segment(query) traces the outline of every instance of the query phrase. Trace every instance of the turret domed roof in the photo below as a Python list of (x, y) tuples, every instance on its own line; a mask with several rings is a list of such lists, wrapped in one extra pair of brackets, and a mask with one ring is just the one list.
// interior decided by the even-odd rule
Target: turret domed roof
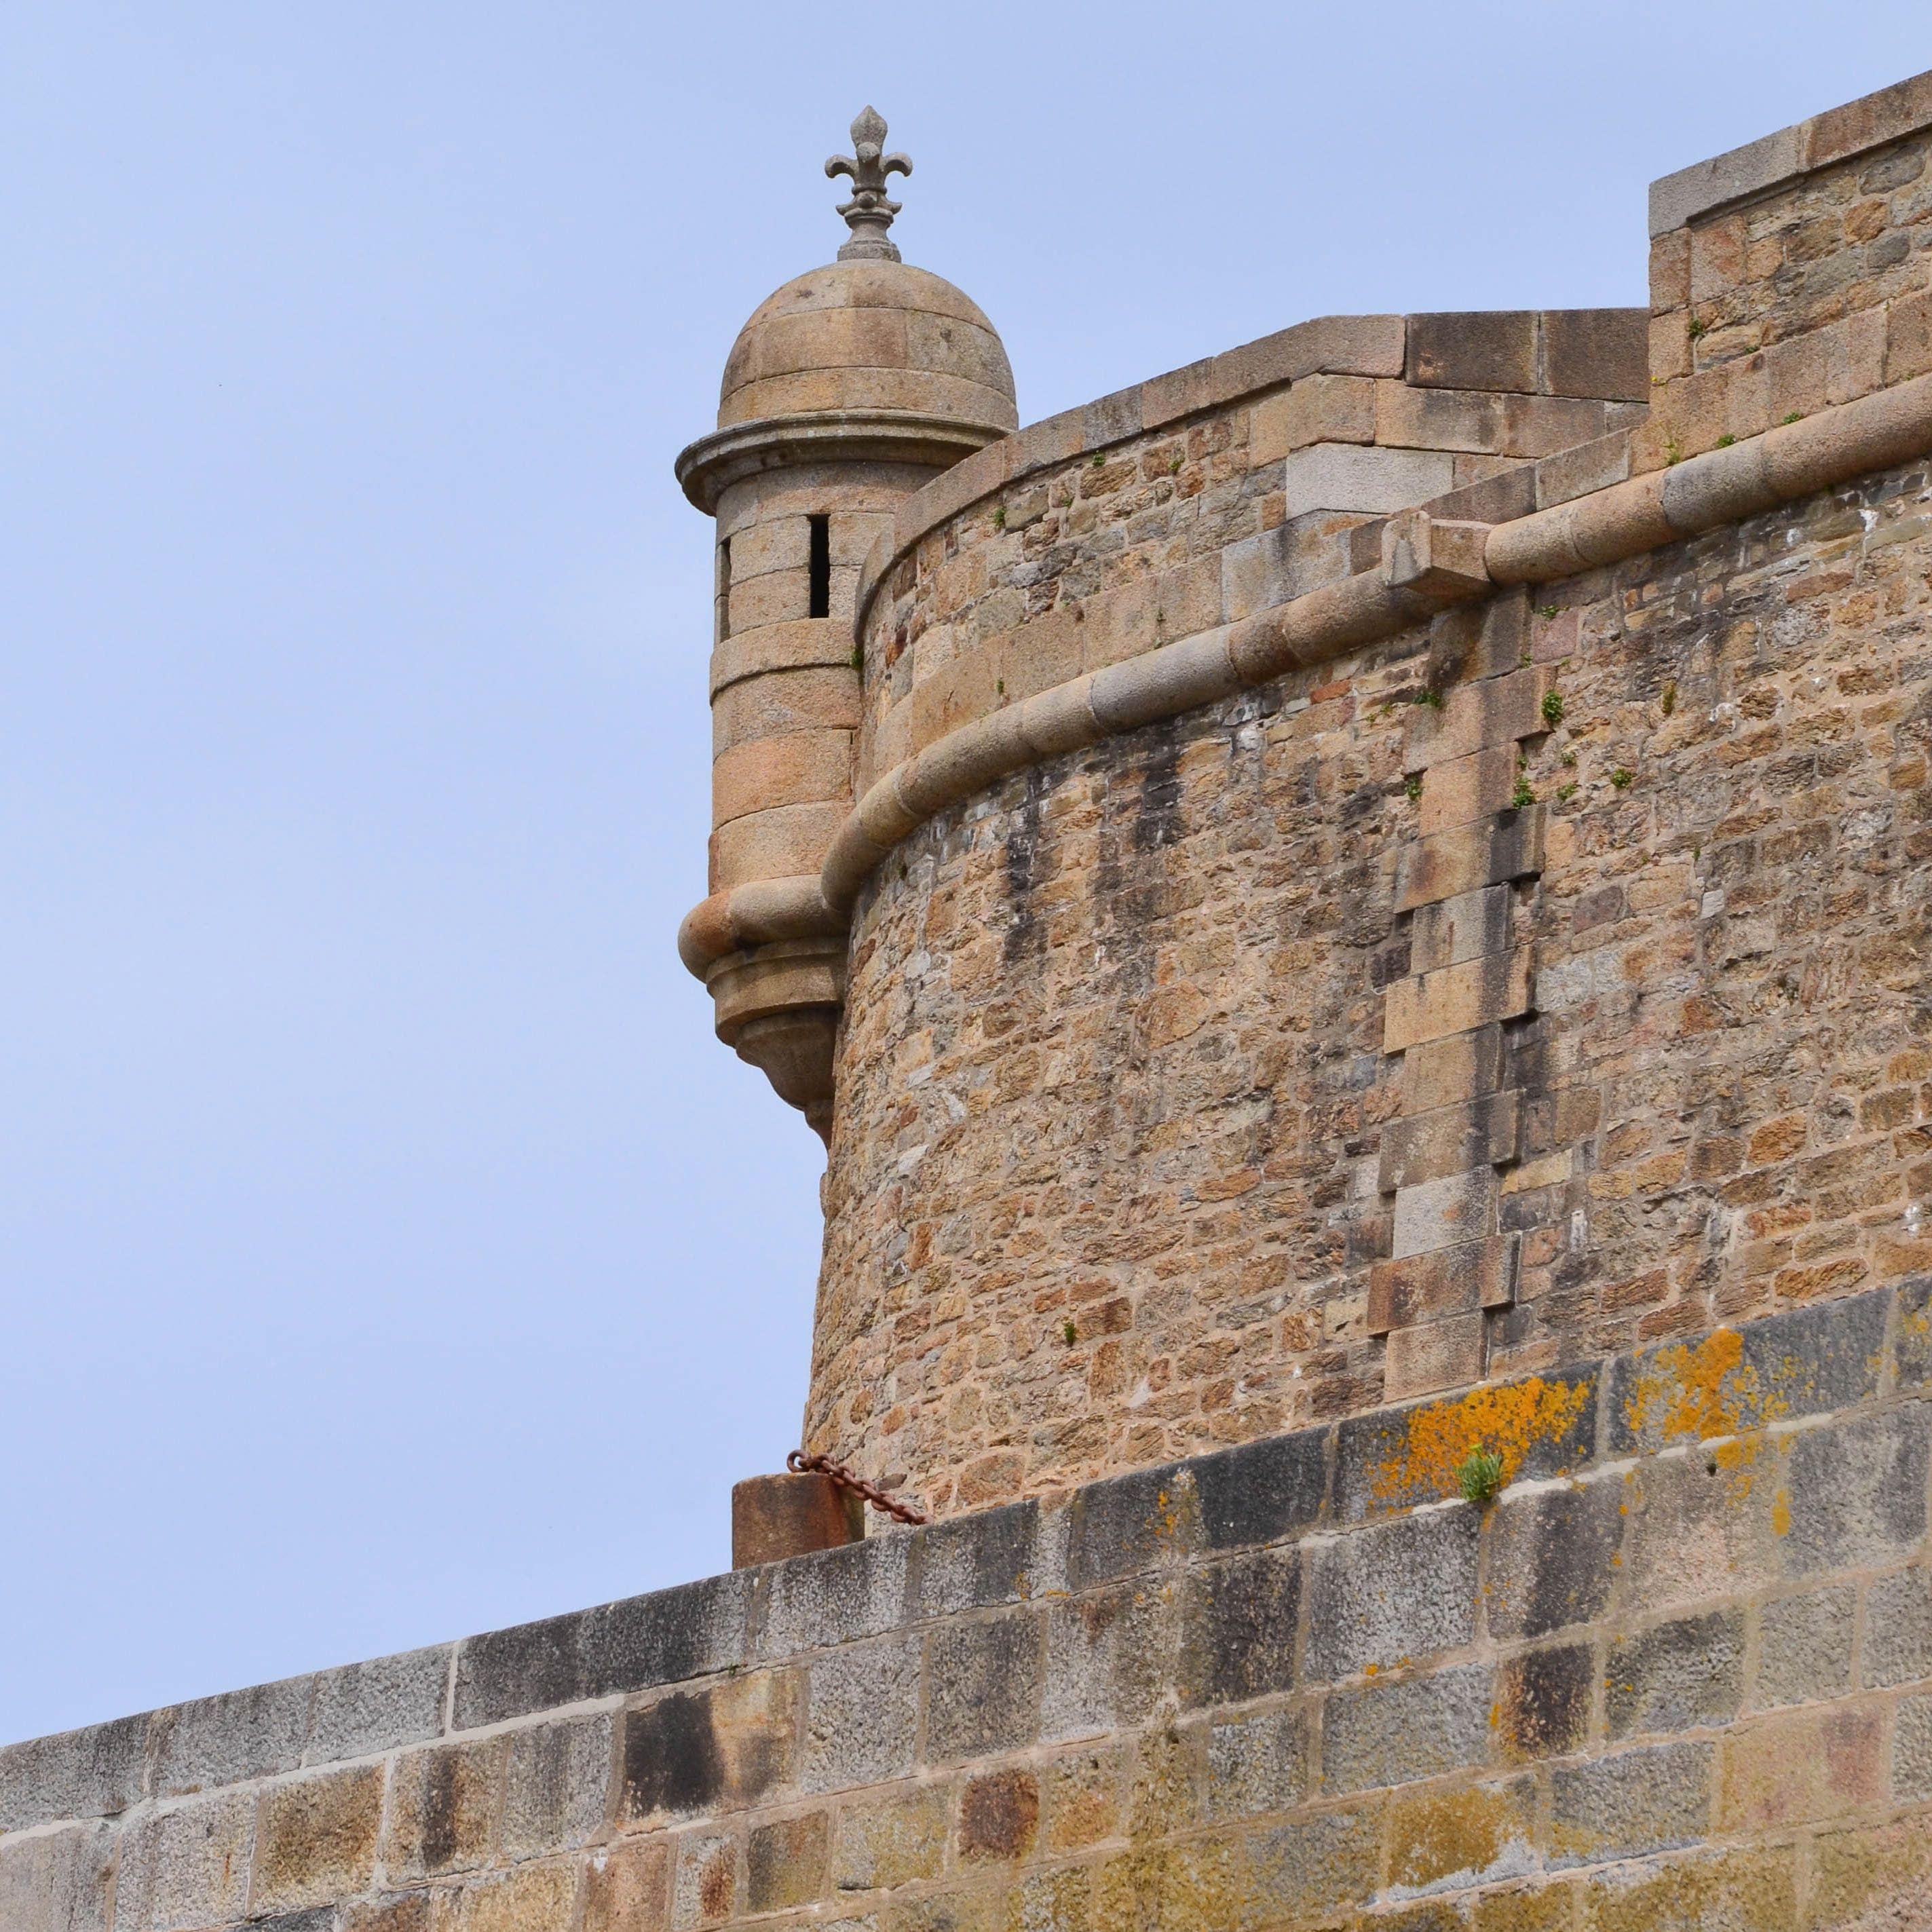
[(976, 304), (944, 278), (894, 260), (843, 260), (794, 278), (760, 304), (740, 332), (725, 366), (718, 418), (721, 430), (756, 421), (827, 412), (882, 411), (941, 418), (1004, 434), (1018, 426), (1012, 375), (1000, 338)]

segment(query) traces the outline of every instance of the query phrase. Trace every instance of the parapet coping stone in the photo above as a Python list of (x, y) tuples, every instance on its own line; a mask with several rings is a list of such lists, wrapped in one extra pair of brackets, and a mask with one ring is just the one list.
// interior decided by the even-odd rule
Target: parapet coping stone
[[(1407, 382), (1424, 389), (1442, 386), (1417, 378), (1410, 368), (1410, 324), (1475, 323), (1520, 318), (1540, 344), (1552, 316), (1623, 314), (1646, 317), (1647, 309), (1613, 308), (1580, 310), (1510, 310), (1318, 316), (1022, 428), (972, 453), (913, 493), (899, 508), (892, 527), (877, 538), (862, 569), (853, 629), (862, 635), (871, 604), (895, 564), (928, 536), (976, 505), (1018, 482), (1100, 456), (1110, 448), (1241, 404), (1315, 376), (1349, 375)], [(1569, 392), (1540, 388), (1489, 393), (1556, 394)], [(1610, 401), (1640, 399), (1597, 395), (1586, 399)]]
[(1808, 173), (1932, 126), (1932, 71), (1927, 71), (1663, 177), (1650, 184), (1648, 233), (1654, 239), (1708, 214), (1756, 196)]
[(1702, 1444), (1800, 1427), (1882, 1403), (1932, 1398), (1932, 1275), (1742, 1324), (1382, 1409), (1093, 1483), (1053, 1504), (1030, 1500), (420, 1650), (292, 1678), (0, 1748), (0, 1836), (69, 1820), (116, 1816), (134, 1806), (555, 1715), (560, 1712), (774, 1664), (975, 1612), (1041, 1604), (1275, 1545), (1334, 1538), (1403, 1517), (1462, 1507), (1444, 1462), (1444, 1420), (1518, 1430), (1504, 1500), (1608, 1475), (1644, 1456), (1684, 1455)]

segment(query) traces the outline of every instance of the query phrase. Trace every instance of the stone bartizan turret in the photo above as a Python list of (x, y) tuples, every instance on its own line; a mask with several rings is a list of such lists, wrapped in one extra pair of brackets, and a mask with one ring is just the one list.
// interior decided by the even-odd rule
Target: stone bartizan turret
[(810, 934), (820, 862), (852, 802), (853, 752), (861, 702), (853, 637), (854, 600), (863, 560), (904, 498), (944, 469), (1018, 426), (1012, 374), (1000, 339), (977, 306), (946, 280), (903, 262), (888, 232), (900, 206), (885, 196), (887, 178), (912, 171), (905, 156), (883, 152), (886, 122), (868, 106), (851, 125), (854, 154), (826, 161), (827, 175), (850, 176), (855, 191), (839, 210), (852, 231), (836, 262), (790, 280), (758, 307), (740, 334), (725, 365), (716, 433), (694, 442), (677, 458), (676, 475), (690, 501), (717, 519), (716, 626), (710, 686), (714, 722), (713, 807), (708, 897), (684, 922), (683, 952), (713, 994), (717, 1034), (829, 1136), (833, 1045), (846, 962), (842, 920)]

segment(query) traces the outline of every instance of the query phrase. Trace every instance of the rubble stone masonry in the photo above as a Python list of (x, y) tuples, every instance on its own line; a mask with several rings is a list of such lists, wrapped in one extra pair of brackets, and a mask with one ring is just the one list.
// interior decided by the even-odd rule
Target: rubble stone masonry
[[(1932, 1285), (1917, 1280), (1744, 1325), (1292, 1433), (1088, 1486), (1054, 1508), (1030, 1502), (442, 1647), (222, 1696), (0, 1751), (0, 1924), (17, 1932), (679, 1932), (749, 1925), (784, 1932), (1693, 1932), (1923, 1928), (1932, 1893)], [(1481, 1508), (1457, 1498), (1457, 1468), (1474, 1442), (1499, 1452), (1504, 1488)]]

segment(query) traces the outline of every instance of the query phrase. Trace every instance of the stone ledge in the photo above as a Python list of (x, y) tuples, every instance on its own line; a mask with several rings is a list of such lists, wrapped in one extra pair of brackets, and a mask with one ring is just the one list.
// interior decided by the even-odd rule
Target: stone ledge
[(1754, 198), (1792, 178), (1932, 126), (1932, 73), (1928, 71), (1661, 178), (1649, 188), (1649, 234), (1654, 238), (1737, 202)]

